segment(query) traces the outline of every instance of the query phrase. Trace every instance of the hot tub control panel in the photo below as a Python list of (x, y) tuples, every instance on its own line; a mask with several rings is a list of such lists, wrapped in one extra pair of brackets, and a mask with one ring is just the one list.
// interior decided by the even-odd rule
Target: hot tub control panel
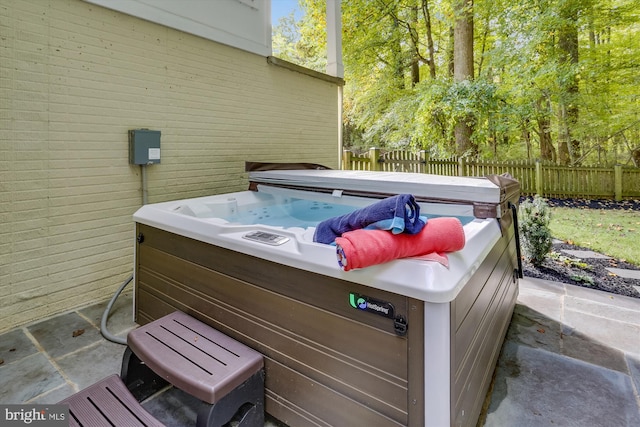
[(242, 236), (243, 238), (271, 245), (277, 246), (286, 243), (290, 239), (284, 236), (266, 232), (260, 231), (254, 231), (246, 234)]

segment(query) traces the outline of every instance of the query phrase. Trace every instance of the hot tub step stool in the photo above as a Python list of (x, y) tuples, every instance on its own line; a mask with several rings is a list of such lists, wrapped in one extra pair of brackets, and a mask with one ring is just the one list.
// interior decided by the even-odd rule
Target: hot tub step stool
[(139, 427), (163, 427), (164, 425), (157, 420), (144, 409), (126, 387), (118, 375), (114, 374), (88, 387), (59, 403), (69, 405), (69, 427), (89, 427), (116, 426)]
[(146, 412), (139, 402), (162, 388), (169, 383), (201, 400), (201, 406), (197, 411), (196, 427), (219, 427), (232, 422), (239, 427), (262, 427), (264, 423), (264, 362), (261, 354), (201, 322), (181, 312), (174, 312), (129, 333), (127, 338), (128, 346), (124, 353), (121, 376), (112, 375), (60, 402), (69, 405), (72, 426), (99, 427), (103, 426), (158, 427), (164, 425)]
[(128, 346), (124, 355), (121, 375), (122, 380), (137, 398), (141, 400), (158, 390), (167, 382), (202, 401), (202, 408), (198, 410), (197, 427), (217, 427), (234, 420), (241, 426), (251, 427), (264, 425), (264, 364), (262, 354), (184, 313), (176, 311), (130, 332), (127, 337)]

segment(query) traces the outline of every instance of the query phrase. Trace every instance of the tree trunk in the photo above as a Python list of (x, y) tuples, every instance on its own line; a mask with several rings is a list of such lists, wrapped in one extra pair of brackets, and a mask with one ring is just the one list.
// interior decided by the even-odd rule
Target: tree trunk
[(428, 0), (422, 0), (422, 9), (425, 21), (426, 27), (427, 36), (428, 58), (428, 64), (431, 78), (435, 79), (436, 77), (435, 52), (432, 31), (430, 12), (428, 6)]
[(403, 41), (398, 35), (399, 29), (399, 25), (398, 21), (394, 17), (394, 38), (393, 42), (392, 42), (395, 46), (392, 51), (394, 71), (394, 78), (396, 85), (397, 89), (405, 89), (405, 64), (403, 60), (403, 47), (402, 45)]
[(555, 148), (553, 147), (551, 135), (550, 130), (550, 123), (548, 118), (538, 118), (538, 123), (539, 131), (538, 131), (540, 142), (541, 159), (556, 163), (556, 155)]
[(558, 32), (558, 41), (560, 69), (565, 70), (561, 79), (561, 93), (559, 109), (559, 160), (561, 164), (575, 163), (580, 157), (580, 143), (575, 137), (579, 111), (578, 104), (579, 91), (577, 73), (578, 59), (578, 31), (577, 27), (578, 13), (578, 7), (575, 1), (567, 0), (560, 9), (560, 17), (563, 21)]
[(570, 135), (568, 127), (567, 118), (566, 108), (565, 104), (561, 102), (558, 107), (558, 162), (563, 165), (567, 165), (571, 163), (571, 157), (569, 145)]
[(637, 148), (631, 151), (631, 158), (633, 162), (636, 167), (640, 167), (640, 148)]
[[(456, 0), (454, 7), (456, 18), (454, 32), (454, 82), (460, 82), (467, 80), (473, 80), (474, 75), (473, 64), (473, 0)], [(471, 153), (473, 155), (477, 154), (477, 149), (471, 141), (471, 136), (473, 132), (473, 117), (463, 117), (455, 126), (456, 151), (459, 156)]]
[(540, 159), (554, 162), (556, 162), (556, 154), (555, 149), (553, 146), (551, 135), (551, 125), (549, 117), (550, 115), (550, 104), (547, 98), (542, 97), (537, 101), (536, 106), (538, 111), (536, 119), (538, 126), (538, 133), (540, 144)]
[(522, 139), (525, 142), (527, 154), (527, 159), (530, 160), (532, 159), (531, 146), (531, 136), (528, 126), (529, 128), (529, 119), (525, 119), (523, 123), (522, 121), (521, 127), (521, 131)]
[(411, 21), (409, 25), (410, 36), (411, 54), (411, 83), (413, 87), (420, 82), (420, 70), (419, 65), (420, 57), (418, 45), (418, 35), (417, 31), (418, 15), (418, 7), (411, 7)]
[(452, 25), (449, 29), (449, 38), (446, 51), (447, 59), (447, 69), (448, 75), (452, 77), (454, 74), (454, 29)]
[(456, 0), (455, 9), (456, 18), (454, 32), (454, 49), (453, 54), (454, 62), (454, 80), (458, 82), (465, 80), (472, 80), (474, 72), (473, 67), (473, 8), (473, 0)]

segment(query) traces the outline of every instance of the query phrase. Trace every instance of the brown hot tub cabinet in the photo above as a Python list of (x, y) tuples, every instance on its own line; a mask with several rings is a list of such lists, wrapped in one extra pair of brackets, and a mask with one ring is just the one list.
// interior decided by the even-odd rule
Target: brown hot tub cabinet
[[(294, 240), (293, 250), (287, 255), (278, 254), (278, 248), (234, 238), (257, 227), (220, 219), (220, 205), (208, 201), (225, 200), (231, 205), (223, 203), (224, 212), (242, 210), (244, 193), (148, 205), (136, 213), (135, 312), (137, 321), (143, 324), (179, 309), (205, 322), (265, 355), (266, 412), (290, 426), (475, 426), (517, 297), (517, 251), (511, 210), (501, 207), (518, 200), (517, 182), (484, 180), (497, 188), (495, 203), (453, 202), (477, 211), (495, 212), (499, 218), (474, 219), (482, 231), (475, 235), (470, 224), (470, 240), (490, 240), (489, 247), (477, 250), (478, 241), (471, 242), (474, 252), (482, 252), (473, 260), (451, 254), (449, 270), (428, 261), (395, 260), (390, 265), (369, 267), (374, 272), (341, 272), (328, 245), (308, 243), (308, 232), (260, 225), (261, 230), (274, 230)], [(345, 173), (339, 171), (300, 171), (303, 179), (292, 183), (298, 190), (306, 184), (311, 198), (325, 191), (317, 182)], [(365, 174), (367, 184), (384, 181), (382, 193), (415, 192), (426, 206), (435, 207), (403, 180), (388, 189), (388, 177)], [(261, 172), (251, 177), (254, 188), (265, 186), (265, 180), (299, 178), (294, 171)], [(355, 190), (361, 198), (369, 189), (347, 173), (340, 188), (330, 182), (327, 187)], [(364, 297), (379, 307), (379, 313), (354, 308), (352, 302)], [(205, 202), (214, 215), (203, 215), (198, 203)], [(320, 266), (332, 257), (335, 263), (325, 273)], [(197, 231), (204, 226), (216, 229), (208, 236)], [(396, 275), (397, 287), (383, 277)], [(321, 252), (306, 253), (306, 245)], [(422, 182), (432, 176), (412, 177)], [(424, 279), (427, 292), (419, 287)], [(398, 271), (408, 271), (398, 279)]]

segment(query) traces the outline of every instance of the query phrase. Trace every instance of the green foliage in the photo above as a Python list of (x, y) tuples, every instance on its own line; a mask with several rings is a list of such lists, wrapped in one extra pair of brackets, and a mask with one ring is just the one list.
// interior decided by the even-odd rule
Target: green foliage
[(533, 200), (527, 200), (520, 204), (519, 211), (519, 228), (521, 240), (521, 244), (524, 255), (533, 265), (540, 265), (544, 261), (552, 246), (552, 241), (551, 232), (549, 226), (551, 218), (550, 209), (545, 199), (536, 195)]
[(581, 282), (585, 284), (592, 285), (594, 285), (594, 279), (590, 276), (582, 274), (576, 274), (571, 276), (571, 279), (577, 282)]
[(300, 0), (301, 7), (307, 12), (301, 21), (296, 21), (293, 11), (287, 16), (282, 17), (272, 31), (272, 47), (273, 55), (291, 62), (319, 72), (326, 72), (326, 35), (324, 15), (321, 2), (314, 0)]
[[(440, 155), (452, 154), (455, 149), (452, 128), (462, 116), (474, 124), (473, 140), (478, 145), (480, 156), (504, 159), (540, 158), (542, 135), (548, 135), (551, 150), (556, 150), (561, 136), (567, 134), (579, 144), (579, 150), (571, 155), (574, 163), (633, 164), (633, 149), (640, 150), (640, 6), (640, 0), (542, 0), (477, 2), (473, 3), (474, 21), (475, 81), (453, 84), (450, 73), (451, 55), (451, 33), (455, 20), (452, 1), (437, 2), (426, 0), (351, 0), (342, 2), (343, 52), (345, 68), (344, 109), (346, 144), (394, 148), (411, 147), (425, 149)], [(295, 62), (323, 72), (326, 39), (324, 14), (325, 0), (299, 0), (306, 17), (296, 24), (300, 39), (288, 37), (285, 30), (274, 36), (274, 52)], [(567, 61), (566, 34), (577, 34), (578, 62)], [(562, 114), (565, 109), (574, 109), (578, 114), (570, 121)], [(411, 64), (419, 64), (419, 80), (416, 84)]]
[(548, 255), (548, 257), (569, 267), (573, 267), (585, 270), (590, 270), (593, 268), (589, 264), (577, 258), (570, 257), (566, 256), (552, 250)]
[(453, 138), (455, 123), (463, 119), (470, 120), (478, 129), (473, 136), (474, 142), (481, 142), (487, 138), (483, 124), (487, 122), (490, 116), (498, 107), (498, 99), (496, 95), (496, 88), (494, 84), (481, 79), (470, 81), (455, 82), (451, 79), (444, 78), (422, 83), (416, 89), (416, 97), (420, 101), (414, 117), (416, 124), (415, 129), (417, 133), (420, 148), (432, 152), (436, 152), (447, 155), (454, 154), (450, 142)]
[(280, 18), (278, 24), (273, 28), (272, 35), (272, 47), (273, 55), (291, 62), (299, 64), (303, 63), (306, 59), (299, 56), (296, 51), (296, 45), (300, 38), (299, 31), (299, 24), (295, 19), (294, 12), (292, 12), (288, 15)]

